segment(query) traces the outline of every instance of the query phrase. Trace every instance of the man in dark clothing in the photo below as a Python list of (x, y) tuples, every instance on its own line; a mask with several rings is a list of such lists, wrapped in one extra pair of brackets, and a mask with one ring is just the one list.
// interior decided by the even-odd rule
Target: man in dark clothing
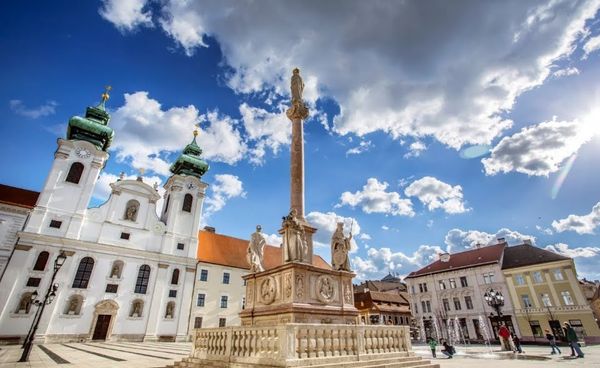
[[(578, 338), (576, 333), (572, 326), (567, 322), (564, 322), (565, 335), (569, 344), (571, 347), (573, 352), (576, 353), (578, 358), (582, 358), (585, 356), (584, 355), (579, 346), (578, 342)], [(573, 353), (572, 356), (574, 355)]]
[(556, 354), (557, 351), (559, 353), (557, 354), (562, 354), (560, 349), (558, 347), (556, 342), (556, 338), (552, 333), (551, 334), (549, 329), (545, 329), (546, 337), (547, 338), (552, 349), (551, 355), (552, 354)]
[(523, 353), (520, 342), (520, 340), (517, 335), (513, 333), (511, 336), (512, 336), (512, 338), (514, 346), (514, 352)]
[(452, 358), (455, 353), (454, 347), (448, 344), (444, 339), (442, 344), (444, 348), (444, 349), (440, 351), (449, 358)]

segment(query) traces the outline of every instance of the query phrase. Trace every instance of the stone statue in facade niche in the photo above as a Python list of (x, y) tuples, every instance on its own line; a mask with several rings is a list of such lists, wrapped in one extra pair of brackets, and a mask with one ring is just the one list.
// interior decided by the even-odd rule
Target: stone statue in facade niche
[(132, 317), (140, 317), (141, 315), (141, 303), (135, 301), (132, 314)]
[(137, 216), (138, 208), (137, 204), (133, 203), (132, 203), (128, 205), (126, 209), (125, 218), (126, 220), (135, 221)]
[(264, 271), (263, 262), (263, 254), (264, 248), (266, 241), (261, 231), (261, 226), (257, 224), (256, 228), (256, 232), (252, 234), (248, 247), (247, 252), (247, 260), (250, 266), (250, 272), (260, 272)]
[(110, 276), (112, 278), (118, 278), (119, 276), (119, 265), (115, 264), (116, 265), (113, 265)]
[(332, 266), (334, 270), (339, 270), (350, 271), (349, 253), (351, 248), (351, 242), (352, 236), (351, 232), (349, 237), (345, 237), (343, 231), (343, 225), (342, 221), (337, 223), (337, 228), (334, 233), (331, 240), (332, 262)]
[(282, 227), (284, 229), (283, 238), (283, 242), (284, 262), (292, 262), (296, 261), (300, 262), (304, 262), (308, 252), (308, 247), (307, 245), (303, 226), (298, 219), (296, 210), (292, 209), (289, 215), (284, 217)]
[(174, 308), (173, 304), (168, 302), (165, 315), (165, 318), (173, 318)]
[(70, 299), (68, 310), (67, 314), (77, 314), (78, 302), (78, 300), (74, 297)]

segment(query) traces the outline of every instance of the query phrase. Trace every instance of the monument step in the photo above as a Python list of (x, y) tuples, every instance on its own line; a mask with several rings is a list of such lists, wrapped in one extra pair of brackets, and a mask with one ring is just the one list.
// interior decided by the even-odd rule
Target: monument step
[[(295, 366), (295, 368), (440, 368), (439, 364), (432, 363), (419, 357), (410, 356), (408, 357), (402, 357), (378, 359), (337, 363), (317, 364)], [(232, 366), (238, 367), (247, 366), (243, 364), (235, 364), (231, 365), (227, 362), (209, 361), (196, 358), (188, 357), (164, 368), (224, 368)], [(254, 365), (246, 365), (249, 367), (256, 366)]]

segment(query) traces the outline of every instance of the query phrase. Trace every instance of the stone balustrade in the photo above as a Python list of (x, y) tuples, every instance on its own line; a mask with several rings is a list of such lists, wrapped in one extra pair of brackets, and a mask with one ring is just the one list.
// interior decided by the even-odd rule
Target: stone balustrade
[(275, 326), (253, 327), (244, 326), (206, 329), (196, 329), (195, 334), (194, 350), (192, 354), (195, 358), (239, 363), (281, 366), (294, 366), (294, 362), (306, 364), (307, 360), (324, 360), (339, 361), (366, 360), (370, 356), (398, 353), (408, 354), (411, 349), (409, 327), (405, 326), (316, 324), (286, 324)]

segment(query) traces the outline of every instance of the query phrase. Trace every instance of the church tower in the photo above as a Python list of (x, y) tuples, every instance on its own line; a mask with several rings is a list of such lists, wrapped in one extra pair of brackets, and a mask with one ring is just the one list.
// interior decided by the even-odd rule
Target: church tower
[(105, 104), (109, 97), (110, 87), (107, 87), (98, 106), (88, 106), (84, 117), (74, 116), (69, 121), (66, 135), (66, 139), (58, 138), (58, 146), (52, 166), (25, 231), (36, 233), (46, 233), (56, 236), (75, 237), (85, 213), (89, 205), (94, 188), (99, 176), (100, 171), (104, 166), (109, 156), (107, 151), (114, 137), (114, 131), (108, 125), (110, 116), (106, 110)]
[(167, 181), (164, 187), (166, 191), (164, 196), (165, 200), (160, 215), (161, 221), (166, 224), (166, 232), (170, 236), (171, 241), (166, 241), (161, 252), (172, 255), (177, 250), (186, 249), (188, 257), (195, 257), (197, 250), (197, 241), (203, 203), (207, 184), (201, 181), (202, 176), (208, 171), (209, 166), (201, 157), (202, 150), (195, 141), (199, 131), (195, 130), (193, 138), (169, 169), (173, 174)]

